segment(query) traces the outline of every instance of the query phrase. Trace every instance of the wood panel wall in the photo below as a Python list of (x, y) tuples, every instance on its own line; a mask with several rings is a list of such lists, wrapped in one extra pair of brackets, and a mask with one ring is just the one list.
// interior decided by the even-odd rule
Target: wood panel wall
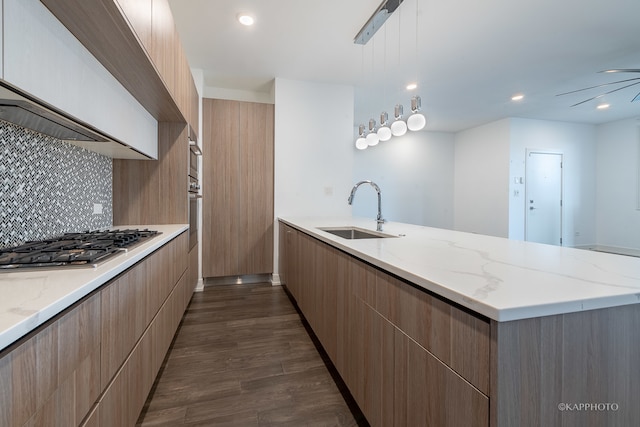
[(133, 160), (113, 159), (113, 225), (152, 224), (185, 224), (189, 223), (188, 212), (188, 164), (189, 158), (188, 137), (188, 126), (184, 123), (160, 122), (158, 126), (158, 160)]
[(203, 184), (203, 277), (219, 277), (271, 273), (273, 269), (273, 168), (274, 144), (273, 135), (274, 105), (212, 99), (203, 99), (203, 170), (201, 175)]

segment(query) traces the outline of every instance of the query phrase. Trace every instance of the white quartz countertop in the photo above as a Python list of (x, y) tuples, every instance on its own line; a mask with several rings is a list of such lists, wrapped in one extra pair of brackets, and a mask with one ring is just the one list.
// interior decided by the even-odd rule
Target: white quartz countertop
[(9, 345), (67, 308), (141, 260), (189, 228), (185, 223), (176, 225), (134, 225), (113, 227), (118, 229), (133, 228), (156, 230), (162, 233), (138, 245), (124, 253), (113, 256), (95, 268), (59, 268), (0, 271), (0, 351)]
[(348, 240), (317, 229), (322, 227), (355, 226), (375, 231), (375, 220), (358, 218), (285, 218), (281, 221), (352, 255), (496, 321), (506, 321), (640, 303), (640, 258), (592, 251), (512, 240), (497, 237), (391, 222), (384, 224), (383, 233), (402, 237), (395, 238)]

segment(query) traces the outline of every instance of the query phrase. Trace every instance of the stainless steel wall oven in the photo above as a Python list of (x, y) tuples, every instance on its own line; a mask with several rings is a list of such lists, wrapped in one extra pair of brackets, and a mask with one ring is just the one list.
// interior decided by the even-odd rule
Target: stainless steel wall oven
[(189, 209), (189, 244), (190, 250), (197, 246), (198, 240), (199, 206), (198, 200), (202, 197), (200, 193), (199, 170), (199, 158), (202, 154), (192, 129), (189, 127), (189, 168), (188, 177)]

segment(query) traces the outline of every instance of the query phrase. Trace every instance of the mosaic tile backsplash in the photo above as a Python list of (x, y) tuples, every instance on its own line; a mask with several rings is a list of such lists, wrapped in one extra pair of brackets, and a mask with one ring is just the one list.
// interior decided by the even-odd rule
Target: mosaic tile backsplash
[[(64, 233), (106, 228), (112, 226), (112, 159), (42, 134), (0, 120), (0, 248), (10, 247), (31, 240), (38, 240)], [(94, 214), (94, 203), (102, 204), (102, 215)]]

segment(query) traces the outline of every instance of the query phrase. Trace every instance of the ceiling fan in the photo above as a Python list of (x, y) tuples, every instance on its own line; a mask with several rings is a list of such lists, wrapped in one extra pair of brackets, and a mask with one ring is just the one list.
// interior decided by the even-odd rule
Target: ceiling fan
[[(556, 95), (559, 96), (567, 95), (587, 90), (624, 83), (628, 83), (623, 86), (613, 89), (570, 106), (574, 107), (615, 92), (640, 84), (640, 77), (627, 79), (621, 80), (613, 82), (601, 84), (585, 88), (567, 92)], [(601, 73), (640, 73), (640, 69), (609, 69), (598, 72)], [(631, 102), (640, 101), (640, 91), (631, 101)]]

